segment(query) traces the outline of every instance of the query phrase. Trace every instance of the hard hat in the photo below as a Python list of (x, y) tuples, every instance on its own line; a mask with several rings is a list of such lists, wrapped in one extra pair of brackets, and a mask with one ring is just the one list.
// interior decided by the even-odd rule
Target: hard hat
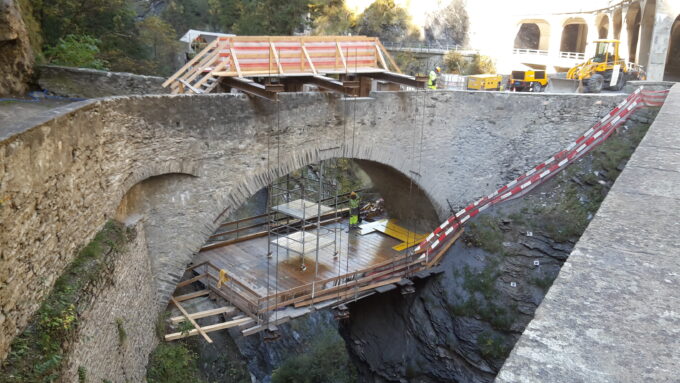
[(357, 196), (357, 195), (353, 190), (350, 194), (351, 199), (352, 198), (356, 198)]
[(439, 71), (440, 73), (441, 69), (439, 66), (435, 66), (437, 67), (435, 68), (438, 73)]

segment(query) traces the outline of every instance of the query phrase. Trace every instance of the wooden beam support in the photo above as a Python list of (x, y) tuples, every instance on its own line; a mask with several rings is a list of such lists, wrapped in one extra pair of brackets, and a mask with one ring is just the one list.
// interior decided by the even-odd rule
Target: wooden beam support
[(238, 77), (243, 77), (243, 75), (241, 71), (239, 62), (237, 57), (236, 52), (234, 45), (234, 40), (232, 39), (231, 38), (229, 48), (230, 46), (230, 55), (231, 59), (234, 64)]
[(193, 326), (194, 326), (196, 331), (203, 336), (205, 340), (209, 343), (213, 343), (213, 342), (209, 336), (205, 333), (197, 323), (181, 305), (174, 297), (171, 297), (171, 301), (180, 311)]
[(340, 45), (339, 41), (336, 41), (337, 51), (338, 52), (342, 62), (344, 70), (347, 71), (348, 69), (346, 60), (341, 48)]
[[(202, 327), (202, 330), (206, 333), (248, 324), (255, 321), (251, 318), (247, 317), (230, 321)], [(180, 339), (195, 335), (199, 334), (198, 333), (197, 329), (193, 329), (186, 333), (183, 334), (179, 332), (166, 335), (164, 340), (168, 341)]]
[(218, 42), (218, 38), (211, 43), (206, 46), (201, 52), (197, 54), (179, 70), (169, 78), (162, 84), (162, 87), (166, 87), (174, 81), (181, 75), (188, 70), (209, 51), (217, 46)]
[(377, 42), (381, 50), (382, 50), (392, 66), (394, 67), (397, 72), (397, 73), (402, 74), (402, 72), (390, 54), (379, 39), (378, 40)]
[(210, 292), (209, 290), (205, 289), (206, 290), (202, 290), (195, 292), (179, 296), (173, 297), (176, 301), (180, 302), (209, 294)]
[(223, 80), (225, 85), (235, 88), (252, 95), (267, 99), (273, 101), (278, 101), (277, 91), (268, 90), (264, 85), (257, 83), (250, 79), (244, 78), (225, 77)]
[(278, 51), (277, 53), (275, 45), (270, 39), (270, 48), (274, 56), (278, 69), (278, 73), (280, 74), (284, 74), (283, 68), (279, 58)]
[(417, 88), (426, 88), (426, 82), (422, 81), (414, 77), (396, 73), (392, 72), (377, 72), (375, 73), (359, 73), (358, 76), (363, 77), (372, 78), (387, 81)]
[(302, 78), (304, 82), (311, 83), (316, 85), (322, 88), (341, 93), (348, 95), (355, 95), (358, 88), (358, 86), (347, 86), (344, 82), (328, 77), (318, 75), (316, 76), (311, 76)]
[(314, 75), (318, 75), (318, 73), (314, 65), (306, 48), (303, 41), (301, 41), (300, 44), (301, 44), (301, 48), (308, 63), (309, 63), (310, 69), (312, 69), (312, 71)]
[(183, 281), (177, 284), (176, 288), (178, 288), (186, 286), (191, 284), (205, 277), (209, 274), (205, 273), (203, 274), (201, 274), (194, 277), (185, 281)]
[[(225, 306), (215, 309), (207, 310), (195, 313), (188, 314), (193, 319), (198, 319), (221, 314), (226, 314), (228, 315), (236, 311), (236, 308), (232, 306)], [(184, 321), (187, 319), (183, 314), (182, 316), (178, 316), (170, 318), (171, 323), (176, 324)]]

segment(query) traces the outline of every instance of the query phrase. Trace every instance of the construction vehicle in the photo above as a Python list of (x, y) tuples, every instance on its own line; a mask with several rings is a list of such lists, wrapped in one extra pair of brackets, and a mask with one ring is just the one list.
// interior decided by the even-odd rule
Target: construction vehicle
[(628, 80), (644, 80), (645, 76), (644, 72), (640, 66), (629, 62), (619, 56), (619, 50), (620, 40), (613, 40), (601, 39), (594, 41), (595, 46), (595, 55), (587, 61), (572, 68), (567, 72), (565, 78), (555, 77), (551, 77), (552, 89), (556, 90), (578, 91), (582, 92), (598, 93), (605, 89), (617, 91), (621, 90)]
[(539, 92), (544, 91), (548, 84), (548, 79), (545, 70), (538, 70), (529, 69), (522, 71), (512, 71), (511, 76), (508, 82), (508, 90), (515, 91)]
[(468, 79), (467, 90), (499, 90), (502, 82), (502, 76), (495, 74), (480, 74), (478, 75), (470, 75)]

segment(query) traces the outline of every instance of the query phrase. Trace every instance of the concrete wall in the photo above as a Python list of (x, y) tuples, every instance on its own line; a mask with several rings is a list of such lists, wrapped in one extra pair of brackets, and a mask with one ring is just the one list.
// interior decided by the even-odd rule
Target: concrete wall
[[(124, 196), (136, 183), (158, 175), (178, 174), (151, 179), (133, 203), (126, 204), (125, 215), (143, 214), (151, 267), (155, 280), (157, 310), (162, 309), (187, 263), (221, 220), (274, 178), (312, 162), (339, 156), (374, 161), (411, 177), (433, 203), (440, 219), (449, 214), (448, 204), (459, 207), (506, 182), (563, 147), (623, 99), (623, 95), (567, 95), (440, 91), (432, 92), (377, 93), (371, 98), (344, 101), (331, 94), (282, 94), (278, 127), (276, 103), (228, 94), (193, 96), (143, 96), (117, 97), (78, 103), (56, 117), (52, 114), (9, 127), (0, 142), (0, 216), (0, 358), (4, 358), (10, 340), (24, 328), (29, 318), (80, 246), (90, 240), (101, 225), (115, 214)], [(276, 152), (277, 136), (280, 140), (280, 156)], [(268, 144), (271, 161), (267, 167)]]
[(50, 65), (43, 65), (38, 67), (39, 75), (38, 83), (42, 88), (59, 95), (63, 96), (83, 98), (96, 98), (112, 96), (125, 95), (164, 94), (169, 93), (169, 90), (161, 86), (165, 79), (161, 77), (139, 75), (128, 73), (103, 71), (85, 68), (66, 67)]
[[(106, 285), (90, 293), (91, 299), (88, 309), (79, 317), (78, 334), (77, 340), (70, 347), (71, 352), (67, 356), (66, 368), (61, 380), (65, 382), (78, 382), (78, 368), (82, 367), (86, 369), (87, 382), (99, 382), (106, 380), (113, 382), (145, 382), (148, 355), (158, 342), (154, 329), (158, 316), (156, 311), (148, 308), (155, 307), (155, 292), (144, 230), (142, 222), (137, 222), (133, 227), (136, 235), (123, 252), (118, 254), (106, 279), (110, 279)], [(120, 321), (126, 335), (121, 343), (117, 321)]]
[(577, 244), (498, 375), (496, 383), (581, 382), (677, 382), (680, 360), (680, 296), (677, 291), (680, 284), (680, 202), (676, 189), (680, 182), (680, 134), (677, 128), (680, 106), (680, 86), (675, 85), (653, 123)]

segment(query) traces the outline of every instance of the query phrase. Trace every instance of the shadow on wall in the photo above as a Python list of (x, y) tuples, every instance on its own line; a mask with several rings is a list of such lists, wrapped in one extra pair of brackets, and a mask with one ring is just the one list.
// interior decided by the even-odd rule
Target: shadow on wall
[(430, 198), (411, 178), (392, 167), (368, 160), (355, 160), (359, 167), (367, 173), (376, 190), (385, 199), (385, 207), (390, 216), (399, 219), (402, 224), (420, 233), (426, 233), (438, 225), (439, 219), (435, 208)]

